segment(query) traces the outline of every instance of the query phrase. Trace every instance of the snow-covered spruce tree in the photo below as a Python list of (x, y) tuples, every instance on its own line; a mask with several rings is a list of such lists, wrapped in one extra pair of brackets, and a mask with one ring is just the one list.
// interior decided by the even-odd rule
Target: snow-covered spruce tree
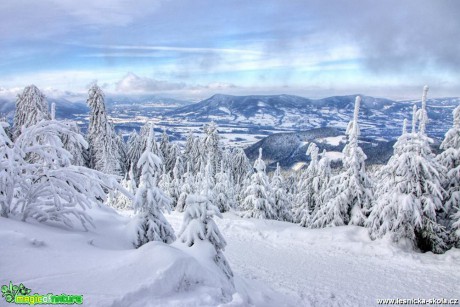
[[(3, 216), (18, 216), (24, 221), (31, 219), (52, 224), (63, 224), (71, 228), (78, 221), (86, 230), (88, 224), (92, 225), (91, 217), (85, 213), (86, 209), (106, 199), (105, 189), (121, 188), (111, 176), (84, 167), (71, 165), (71, 154), (63, 148), (61, 135), (67, 135), (75, 142), (80, 142), (85, 148), (87, 144), (82, 136), (72, 131), (64, 123), (53, 121), (43, 121), (23, 129), (21, 133), (13, 144), (10, 140), (6, 139), (2, 128), (0, 128), (0, 163), (2, 171), (0, 181), (1, 188), (0, 199), (1, 212)], [(29, 160), (25, 158), (32, 155), (34, 159)]]
[[(443, 253), (447, 248), (446, 244), (448, 237), (446, 230), (439, 222), (439, 214), (443, 212), (442, 203), (444, 191), (441, 186), (442, 178), (445, 168), (434, 159), (429, 143), (429, 139), (424, 132), (428, 117), (423, 115), (426, 111), (426, 94), (427, 88), (425, 88), (422, 103), (422, 112), (414, 112), (412, 128), (412, 133), (406, 133), (404, 124), (403, 134), (394, 145), (394, 154), (378, 174), (378, 185), (376, 193), (376, 200), (366, 224), (369, 228), (371, 239), (379, 238), (388, 233), (395, 242), (403, 242), (423, 251), (431, 251), (435, 253)], [(421, 121), (417, 134), (416, 128), (417, 116)]]
[[(134, 172), (134, 177), (137, 183), (139, 182), (140, 174), (140, 169), (136, 168), (138, 162), (142, 154), (146, 150), (150, 131), (150, 122), (146, 122), (142, 127), (135, 143), (134, 135), (132, 141), (133, 142), (132, 146), (128, 150), (128, 156), (130, 161), (130, 165), (135, 165)], [(163, 156), (159, 145), (154, 138), (152, 141), (151, 152), (158, 156), (163, 162), (164, 160)]]
[(120, 143), (118, 136), (115, 132), (113, 125), (110, 121), (109, 123), (108, 121), (106, 131), (108, 133), (98, 136), (93, 144), (101, 144), (101, 150), (95, 149), (91, 152), (96, 153), (94, 162), (95, 160), (94, 168), (108, 174), (123, 175), (126, 168), (125, 167), (123, 161), (123, 153), (121, 148), (119, 147)]
[(180, 192), (175, 210), (179, 212), (184, 212), (184, 211), (186, 207), (186, 201), (189, 195), (193, 193), (195, 189), (194, 177), (191, 171), (190, 163), (187, 163), (187, 171), (184, 175), (183, 178), (183, 182), (181, 186)]
[[(80, 142), (75, 142), (73, 138), (72, 138), (67, 135), (62, 135), (61, 138), (63, 143), (63, 147), (72, 155), (71, 164), (81, 166), (87, 166), (88, 164), (86, 152), (87, 151)], [(62, 121), (68, 128), (70, 130), (77, 134), (81, 134), (80, 128), (76, 122), (72, 121)]]
[(209, 156), (205, 167), (200, 170), (200, 172), (197, 176), (197, 177), (199, 181), (197, 183), (198, 187), (196, 188), (201, 192), (199, 193), (204, 195), (213, 203), (214, 203), (215, 197), (214, 190), (215, 182), (213, 174), (214, 173), (212, 160)]
[(20, 159), (16, 159), (16, 154), (14, 148), (14, 144), (4, 129), (8, 127), (7, 122), (0, 122), (0, 217), (9, 217), (15, 193), (14, 193), (17, 185), (21, 178), (21, 162), (25, 163), (22, 158)]
[(244, 180), (252, 174), (252, 167), (243, 149), (241, 148), (235, 148), (233, 154), (233, 159), (232, 163), (233, 167), (233, 177), (235, 185), (239, 188), (243, 185)]
[(319, 194), (318, 186), (316, 184), (318, 180), (318, 163), (319, 165), (318, 156), (319, 149), (315, 143), (310, 143), (307, 149), (306, 155), (310, 155), (311, 161), (306, 169), (301, 170), (301, 175), (298, 184), (298, 192), (296, 196), (296, 200), (294, 216), (294, 221), (304, 227), (308, 227), (313, 210), (317, 205)]
[[(321, 153), (321, 158), (318, 163), (318, 168), (317, 177), (313, 181), (313, 185), (317, 194), (315, 196), (315, 207), (313, 207), (313, 210), (310, 215), (312, 217), (316, 215), (316, 214), (324, 204), (323, 197), (323, 192), (328, 188), (331, 177), (332, 176), (331, 163), (330, 159), (328, 158), (326, 150), (323, 150), (322, 155)], [(310, 223), (311, 225), (311, 220)]]
[(163, 214), (164, 210), (170, 211), (171, 201), (158, 186), (158, 176), (161, 171), (162, 162), (160, 158), (152, 152), (153, 141), (154, 139), (153, 124), (150, 129), (146, 148), (138, 162), (138, 167), (141, 171), (139, 186), (136, 193), (134, 204), (134, 209), (137, 216), (138, 222), (134, 246), (137, 248), (151, 241), (161, 241), (168, 244), (173, 242), (176, 238), (173, 229), (166, 219)]
[[(85, 153), (87, 151), (83, 144), (71, 136), (64, 134), (60, 135), (64, 149), (68, 151), (72, 156), (70, 161), (72, 165), (85, 166), (87, 165), (87, 161)], [(67, 126), (69, 130), (73, 131), (75, 135), (76, 134), (81, 135), (81, 131), (76, 122), (69, 120), (65, 120), (60, 122)], [(56, 104), (52, 102), (51, 106), (51, 110), (50, 117), (52, 121), (56, 121)]]
[[(289, 172), (285, 180), (286, 185), (288, 194), (290, 198), (291, 204), (295, 204), (295, 196), (296, 196), (298, 192), (298, 188), (297, 184), (300, 180), (300, 171), (292, 171), (294, 172)], [(290, 206), (293, 207), (290, 209), (294, 209), (294, 206)]]
[(262, 159), (262, 147), (259, 150), (259, 157), (254, 164), (254, 168), (256, 171), (251, 177), (250, 183), (247, 187), (245, 191), (246, 196), (243, 202), (243, 209), (246, 211), (243, 216), (248, 218), (271, 219), (275, 219), (277, 218), (273, 200), (272, 191), (268, 177), (266, 173), (266, 167), (265, 163)]
[(184, 162), (185, 164), (189, 163), (193, 163), (192, 158), (192, 154), (194, 142), (195, 138), (192, 130), (189, 130), (186, 140), (183, 153), (184, 158)]
[(195, 174), (196, 174), (201, 171), (201, 170), (206, 164), (206, 156), (207, 156), (202, 145), (202, 142), (199, 137), (195, 137), (193, 142), (192, 149), (190, 155), (191, 171)]
[(171, 199), (170, 189), (171, 187), (171, 178), (170, 174), (166, 171), (166, 168), (164, 164), (163, 165), (162, 174), (161, 174), (159, 182), (159, 187), (165, 194), (167, 196)]
[(222, 150), (219, 145), (219, 140), (218, 127), (214, 121), (209, 124), (204, 126), (203, 129), (205, 133), (203, 140), (203, 148), (206, 155), (206, 163), (210, 162), (211, 164), (212, 177), (214, 177), (218, 170), (220, 166), (222, 158)]
[(233, 273), (228, 262), (223, 254), (226, 244), (226, 242), (213, 219), (214, 215), (222, 219), (222, 216), (217, 207), (213, 205), (205, 195), (190, 194), (187, 199), (187, 208), (185, 212), (181, 229), (179, 235), (181, 241), (189, 246), (189, 247), (194, 246), (205, 249), (204, 244), (208, 244), (212, 245), (212, 254), (210, 255), (212, 259), (225, 275), (233, 284)]
[[(118, 131), (120, 132), (116, 135), (116, 141), (119, 152), (122, 174), (127, 174), (130, 168), (130, 165), (128, 157), (128, 149), (127, 145), (124, 141), (123, 135), (122, 131)], [(113, 123), (112, 126), (113, 128)]]
[(230, 208), (234, 206), (233, 193), (233, 186), (231, 183), (231, 179), (227, 171), (225, 171), (224, 163), (222, 160), (220, 170), (216, 175), (216, 180), (213, 193), (215, 198), (214, 199), (214, 203), (218, 209), (222, 212), (226, 212), (230, 210)]
[(109, 121), (107, 116), (104, 99), (104, 95), (101, 89), (95, 84), (89, 89), (89, 98), (87, 99), (87, 103), (90, 109), (90, 116), (88, 130), (88, 137), (90, 153), (90, 166), (95, 169), (110, 174), (121, 175), (123, 170), (122, 159), (116, 133), (115, 132), (112, 125)]
[[(163, 132), (162, 133), (160, 142), (159, 147), (162, 154), (164, 167), (165, 165), (167, 171), (170, 172), (172, 171), (172, 167), (170, 168), (171, 164), (175, 163), (174, 162), (176, 157), (170, 157), (171, 155), (171, 146), (172, 146), (169, 140), (169, 137), (166, 131), (166, 128), (163, 128)], [(172, 158), (172, 163), (170, 161)]]
[[(108, 197), (106, 201), (107, 205), (117, 210), (125, 210), (132, 209), (133, 205), (133, 200), (125, 194), (117, 189), (115, 189), (109, 193)], [(129, 173), (125, 175), (125, 178), (121, 181), (120, 185), (126, 190), (134, 196), (136, 192), (136, 188), (134, 180), (130, 179), (132, 175), (132, 168)]]
[(220, 171), (222, 167), (228, 172), (230, 171), (229, 175), (232, 177), (233, 177), (231, 173), (231, 172), (233, 168), (233, 150), (227, 147), (228, 148), (222, 148), (221, 151), (222, 156), (220, 161), (219, 164), (219, 168), (215, 171), (218, 172)]
[(14, 118), (13, 133), (14, 140), (21, 134), (21, 130), (23, 126), (26, 127), (36, 124), (42, 120), (46, 120), (50, 119), (48, 108), (48, 104), (44, 95), (35, 85), (30, 85), (25, 88), (22, 93), (18, 95), (16, 102), (16, 109)]
[(137, 163), (145, 148), (142, 148), (142, 144), (141, 137), (135, 130), (133, 130), (128, 138), (127, 143), (127, 154), (128, 162), (130, 169), (132, 168), (134, 173), (133, 173), (135, 181), (138, 182), (140, 176), (139, 174), (140, 172), (138, 168), (137, 170)]
[(172, 172), (173, 175), (169, 189), (169, 193), (171, 197), (172, 201), (172, 206), (174, 209), (177, 205), (178, 200), (181, 193), (182, 181), (183, 183), (182, 176), (182, 161), (180, 156), (178, 156)]
[(251, 185), (251, 177), (246, 177), (242, 182), (240, 190), (238, 194), (236, 194), (237, 198), (237, 209), (241, 210), (239, 211), (244, 211), (246, 210), (244, 201), (247, 195), (246, 196), (246, 192), (247, 188)]
[(165, 157), (165, 160), (166, 168), (168, 172), (172, 172), (177, 163), (181, 163), (178, 166), (178, 170), (180, 175), (182, 175), (183, 171), (182, 157), (180, 145), (176, 142), (170, 146), (169, 155), (170, 156)]
[(444, 207), (446, 211), (444, 224), (452, 231), (451, 238), (452, 243), (458, 247), (460, 247), (460, 105), (453, 110), (453, 127), (447, 132), (443, 141), (440, 147), (443, 151), (437, 157), (437, 161), (443, 165), (447, 170), (446, 179), (443, 185), (447, 192), (447, 196), (445, 199)]
[(292, 221), (291, 207), (284, 179), (281, 173), (279, 163), (277, 163), (277, 167), (274, 173), (271, 181), (271, 185), (273, 192), (273, 197), (274, 201), (273, 210), (274, 208), (276, 218), (281, 221)]
[(312, 223), (313, 223), (317, 213), (323, 205), (323, 193), (328, 187), (331, 176), (331, 171), (330, 160), (327, 156), (325, 149), (321, 155), (321, 159), (318, 162), (318, 150), (316, 146), (313, 142), (309, 147), (307, 153), (311, 155), (311, 162), (307, 168), (302, 174), (299, 181), (299, 184), (295, 198), (298, 204), (295, 211), (296, 222), (300, 223), (300, 226), (306, 227), (310, 227)]
[(1, 123), (6, 126), (3, 127), (3, 128), (6, 135), (10, 140), (13, 140), (13, 128), (8, 123), (8, 119), (6, 114), (0, 113), (0, 123)]
[(358, 139), (360, 132), (358, 121), (358, 117), (361, 98), (357, 96), (355, 102), (355, 107), (353, 120), (349, 124), (346, 133), (348, 136), (348, 142), (343, 151), (344, 156), (343, 161), (343, 171), (337, 175), (332, 177), (328, 187), (324, 192), (323, 196), (324, 204), (313, 217), (312, 228), (320, 228), (329, 226), (354, 225), (363, 226), (370, 208), (372, 199), (372, 185), (365, 169), (365, 162), (366, 156), (358, 144)]
[(135, 129), (133, 129), (128, 138), (126, 143), (127, 151), (127, 157), (130, 168), (132, 167), (130, 166), (136, 166), (131, 162), (134, 160), (139, 158), (142, 153), (143, 152), (139, 153), (136, 151), (138, 150), (137, 145), (139, 142), (139, 136)]

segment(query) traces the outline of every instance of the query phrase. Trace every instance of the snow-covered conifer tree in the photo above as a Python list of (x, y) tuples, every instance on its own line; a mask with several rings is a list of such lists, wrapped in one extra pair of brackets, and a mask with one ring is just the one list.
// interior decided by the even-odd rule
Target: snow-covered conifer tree
[(170, 174), (166, 171), (166, 168), (164, 164), (163, 163), (163, 168), (162, 173), (160, 177), (159, 183), (159, 187), (170, 199), (171, 197), (170, 191), (171, 185), (171, 178)]
[(180, 189), (180, 192), (175, 210), (181, 212), (185, 211), (187, 197), (195, 191), (195, 188), (194, 177), (191, 171), (190, 163), (187, 163), (187, 171), (184, 175), (183, 178), (183, 182)]
[[(86, 166), (88, 162), (85, 154), (86, 150), (80, 142), (75, 142), (73, 138), (66, 135), (62, 135), (61, 138), (63, 143), (63, 147), (72, 155), (71, 164), (79, 166)], [(81, 134), (80, 129), (76, 122), (72, 121), (65, 121), (63, 122), (68, 128), (68, 129), (72, 131), (77, 134)]]
[(211, 164), (212, 177), (214, 177), (220, 166), (220, 162), (222, 158), (222, 151), (219, 145), (218, 127), (214, 121), (209, 124), (204, 126), (204, 130), (205, 134), (203, 140), (203, 146), (204, 152), (206, 155), (205, 160)]
[(437, 161), (443, 165), (447, 170), (446, 179), (443, 185), (447, 192), (447, 196), (445, 200), (444, 208), (446, 212), (444, 219), (446, 220), (444, 223), (448, 228), (452, 230), (451, 239), (452, 243), (459, 247), (460, 247), (460, 180), (460, 105), (453, 110), (453, 127), (448, 130), (440, 147), (443, 151), (437, 157)]
[(170, 186), (169, 193), (171, 197), (172, 201), (172, 207), (176, 208), (178, 200), (181, 193), (182, 181), (183, 183), (182, 176), (182, 161), (180, 156), (176, 157), (176, 162), (173, 169), (172, 174), (173, 174)]
[(215, 171), (218, 172), (220, 171), (222, 167), (228, 172), (230, 171), (229, 175), (232, 177), (233, 177), (231, 172), (233, 169), (233, 150), (227, 147), (228, 148), (222, 148), (221, 151), (221, 159), (219, 163), (219, 168)]
[(5, 122), (0, 122), (0, 217), (8, 217), (10, 214), (14, 196), (14, 192), (16, 185), (20, 178), (20, 169), (18, 164), (22, 162), (22, 159), (16, 159), (14, 149), (14, 145), (10, 138), (4, 130), (9, 125)]
[(234, 181), (237, 186), (241, 186), (243, 183), (244, 179), (246, 179), (252, 172), (252, 167), (243, 149), (241, 148), (236, 148), (234, 151), (232, 164), (233, 166), (233, 175)]
[(301, 171), (302, 172), (298, 184), (298, 193), (296, 196), (296, 207), (294, 215), (294, 221), (304, 227), (309, 226), (310, 221), (310, 217), (314, 209), (317, 205), (318, 197), (320, 192), (316, 184), (318, 179), (318, 155), (319, 150), (315, 143), (310, 143), (305, 154), (310, 155), (311, 159), (310, 163), (306, 169)]
[(127, 174), (130, 168), (130, 165), (128, 157), (128, 149), (127, 145), (124, 141), (123, 135), (122, 131), (118, 131), (120, 132), (116, 135), (116, 141), (120, 159), (121, 171), (122, 174)]
[(142, 153), (141, 153), (136, 152), (138, 151), (139, 136), (135, 129), (133, 129), (128, 138), (127, 143), (126, 141), (127, 152), (127, 156), (129, 163), (130, 167), (135, 165), (131, 161), (138, 159)]
[(272, 191), (268, 177), (266, 173), (266, 167), (265, 163), (262, 159), (262, 147), (259, 150), (259, 157), (254, 164), (255, 173), (251, 176), (251, 180), (249, 185), (244, 192), (246, 196), (243, 203), (243, 207), (246, 212), (243, 216), (249, 218), (272, 219), (276, 219), (276, 212), (274, 208), (274, 201), (272, 195)]
[[(82, 136), (69, 129), (67, 125), (57, 121), (45, 121), (23, 128), (21, 133), (13, 144), (10, 140), (6, 139), (2, 128), (0, 128), (0, 163), (2, 171), (0, 181), (1, 188), (0, 199), (1, 214), (5, 216), (14, 215), (18, 216), (24, 221), (31, 219), (41, 222), (62, 224), (72, 227), (76, 220), (86, 229), (88, 224), (92, 224), (90, 216), (85, 213), (86, 209), (106, 198), (105, 189), (112, 189), (117, 188), (123, 190), (112, 177), (91, 169), (71, 164), (72, 155), (63, 148), (61, 136), (66, 135), (86, 148), (87, 144)], [(33, 155), (34, 159), (24, 159)]]
[(204, 152), (204, 148), (202, 147), (202, 143), (200, 139), (201, 138), (196, 137), (194, 140), (190, 154), (190, 161), (191, 169), (194, 174), (196, 174), (201, 171), (201, 170), (206, 164), (206, 155)]
[(161, 241), (169, 244), (175, 240), (174, 230), (165, 218), (163, 214), (164, 210), (170, 211), (171, 201), (158, 186), (158, 176), (161, 171), (162, 162), (160, 158), (152, 152), (153, 141), (154, 139), (153, 124), (150, 129), (146, 148), (144, 152), (141, 156), (138, 162), (138, 166), (141, 170), (140, 182), (136, 194), (134, 204), (134, 209), (138, 217), (137, 235), (134, 243), (135, 247), (139, 247), (148, 242), (153, 241)]
[[(169, 140), (169, 137), (166, 131), (166, 128), (163, 128), (163, 132), (162, 133), (160, 142), (159, 147), (162, 154), (164, 165), (166, 169), (168, 172), (172, 171), (172, 166), (170, 169), (169, 167), (170, 163), (167, 162), (171, 160), (170, 155), (171, 157), (171, 144)], [(172, 163), (174, 163), (176, 157), (172, 157)]]
[(192, 152), (194, 141), (195, 138), (192, 130), (189, 130), (186, 140), (183, 153), (184, 159), (184, 163), (188, 163), (188, 162), (192, 163)]
[[(394, 145), (394, 154), (378, 174), (379, 184), (376, 193), (376, 200), (367, 222), (371, 238), (377, 238), (389, 233), (395, 242), (403, 241), (423, 251), (431, 251), (435, 253), (442, 253), (447, 247), (446, 242), (448, 237), (445, 229), (439, 222), (439, 214), (443, 211), (442, 204), (444, 191), (441, 185), (442, 177), (445, 172), (444, 167), (437, 162), (434, 158), (429, 145), (429, 139), (425, 134), (425, 129), (428, 118), (426, 114), (426, 94), (427, 88), (425, 87), (422, 102), (422, 111), (413, 113), (412, 133), (406, 133), (404, 124), (403, 134)], [(421, 120), (418, 133), (415, 130), (417, 118)]]
[(213, 193), (215, 197), (214, 203), (222, 213), (230, 210), (230, 208), (234, 206), (233, 191), (233, 186), (231, 183), (231, 179), (229, 175), (228, 171), (226, 171), (224, 165), (224, 161), (221, 162), (220, 171), (216, 175), (216, 180)]
[[(295, 196), (296, 196), (298, 192), (298, 188), (297, 184), (300, 180), (299, 177), (300, 179), (299, 171), (293, 171), (295, 172), (290, 172), (286, 178), (285, 179), (288, 194), (290, 198), (291, 204), (295, 203)], [(293, 204), (292, 209), (294, 209), (294, 205)]]
[[(244, 211), (246, 210), (244, 201), (247, 195), (246, 196), (246, 192), (247, 188), (251, 185), (251, 177), (246, 177), (243, 181), (242, 183), (238, 194), (236, 194), (237, 198), (237, 208), (242, 211)], [(237, 187), (236, 184), (235, 187)]]
[(315, 205), (310, 215), (311, 217), (315, 216), (317, 211), (323, 206), (324, 202), (322, 197), (324, 191), (328, 188), (329, 184), (332, 174), (331, 166), (331, 162), (327, 155), (326, 150), (323, 150), (322, 155), (321, 153), (321, 158), (318, 163), (318, 168), (317, 177), (313, 179), (313, 184), (315, 192)]
[(179, 144), (177, 143), (173, 143), (170, 147), (169, 154), (169, 156), (165, 157), (165, 160), (166, 168), (168, 172), (172, 172), (177, 163), (181, 163), (178, 166), (178, 170), (180, 175), (182, 175), (183, 171), (183, 167), (181, 153), (181, 149)]
[(198, 187), (198, 191), (202, 194), (207, 196), (208, 200), (212, 202), (214, 204), (215, 197), (214, 192), (215, 181), (214, 178), (213, 174), (214, 172), (213, 167), (212, 160), (208, 155), (208, 160), (205, 167), (204, 168), (204, 173), (202, 169), (197, 177), (199, 178)]
[(35, 85), (32, 85), (25, 87), (22, 93), (18, 95), (16, 102), (16, 109), (14, 119), (13, 134), (15, 139), (21, 134), (21, 130), (23, 126), (28, 127), (36, 124), (42, 120), (46, 120), (50, 119), (50, 115), (48, 109), (48, 104), (46, 100), (45, 96)]
[[(146, 150), (149, 137), (151, 123), (146, 122), (142, 127), (135, 143), (134, 141), (134, 135), (132, 142), (133, 142), (132, 146), (128, 149), (128, 155), (130, 160), (130, 164), (136, 166), (142, 154)], [(155, 138), (152, 141), (151, 152), (160, 158), (164, 162), (164, 158), (161, 151), (160, 147)], [(137, 182), (139, 182), (140, 174), (140, 169), (134, 168), (134, 175)]]
[(343, 171), (337, 175), (332, 177), (328, 188), (323, 195), (325, 203), (319, 210), (313, 218), (312, 227), (319, 228), (328, 226), (355, 225), (363, 226), (366, 219), (366, 216), (371, 206), (372, 194), (372, 185), (365, 169), (365, 162), (366, 156), (358, 144), (358, 139), (360, 132), (358, 121), (358, 117), (361, 98), (357, 96), (355, 102), (355, 107), (353, 120), (349, 124), (346, 132), (348, 136), (348, 142), (343, 151), (344, 156), (343, 161)]
[[(85, 155), (86, 149), (83, 144), (79, 142), (79, 140), (71, 136), (62, 133), (61, 137), (63, 148), (69, 152), (72, 156), (71, 161), (70, 159), (72, 165), (85, 166), (87, 163), (86, 157)], [(67, 126), (69, 130), (73, 131), (75, 135), (76, 134), (81, 135), (80, 130), (76, 122), (68, 120), (64, 120), (66, 121), (61, 121), (61, 123)], [(56, 104), (52, 102), (51, 106), (51, 110), (50, 117), (52, 121), (56, 121), (55, 115), (56, 117)]]
[(213, 252), (211, 256), (213, 260), (222, 271), (228, 279), (233, 280), (233, 273), (223, 253), (226, 245), (226, 242), (213, 219), (214, 215), (222, 219), (222, 216), (217, 207), (213, 205), (205, 195), (190, 194), (187, 199), (187, 208), (185, 212), (181, 229), (179, 234), (181, 241), (189, 246), (196, 246), (204, 249), (203, 244), (211, 244), (213, 248)]
[[(133, 205), (133, 200), (129, 197), (117, 189), (113, 190), (115, 191), (110, 192), (106, 203), (111, 207), (118, 210), (125, 210), (132, 209)], [(125, 176), (125, 178), (120, 182), (121, 186), (125, 188), (130, 194), (135, 195), (136, 193), (136, 186), (135, 182), (133, 178), (133, 172), (132, 167), (129, 172)]]
[(276, 219), (283, 221), (292, 221), (292, 216), (290, 212), (291, 207), (287, 193), (287, 190), (285, 184), (284, 179), (281, 173), (279, 163), (277, 163), (277, 167), (274, 173), (271, 181), (271, 185), (273, 192), (273, 200), (274, 198), (273, 208), (275, 212)]
[(91, 110), (88, 129), (88, 136), (90, 151), (90, 166), (95, 169), (107, 173), (121, 175), (123, 170), (122, 159), (119, 146), (119, 141), (117, 141), (117, 136), (112, 125), (108, 119), (104, 99), (104, 95), (101, 89), (95, 84), (89, 89), (89, 96), (87, 103)]

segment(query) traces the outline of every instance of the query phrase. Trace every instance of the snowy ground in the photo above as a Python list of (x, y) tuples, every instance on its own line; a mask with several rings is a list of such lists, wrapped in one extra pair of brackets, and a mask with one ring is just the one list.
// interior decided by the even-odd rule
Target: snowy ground
[[(225, 254), (234, 271), (237, 294), (231, 295), (223, 293), (221, 289), (228, 286), (223, 278), (206, 259), (199, 259), (207, 256), (176, 241), (171, 247), (160, 243), (150, 243), (137, 250), (132, 249), (129, 242), (129, 214), (118, 215), (108, 210), (97, 209), (92, 212), (97, 228), (88, 232), (76, 231), (24, 223), (9, 219), (0, 218), (0, 285), (7, 284), (11, 280), (17, 284), (21, 282), (32, 290), (44, 294), (51, 293), (84, 294), (84, 306), (219, 306), (323, 306), (374, 306), (378, 298), (439, 298), (460, 299), (460, 249), (452, 250), (443, 255), (422, 254), (406, 251), (383, 240), (374, 242), (370, 241), (364, 228), (344, 227), (314, 230), (305, 229), (293, 224), (266, 220), (241, 219), (232, 213), (225, 213), (223, 218), (216, 221), (228, 243)], [(179, 230), (183, 215), (175, 212), (166, 216), (175, 229)], [(0, 306), (9, 306), (4, 300), (0, 297)]]
[(225, 253), (236, 274), (247, 279), (257, 279), (290, 298), (286, 302), (295, 306), (374, 306), (379, 298), (451, 298), (460, 299), (460, 250), (451, 250), (444, 255), (420, 254), (404, 251), (385, 241), (374, 242), (370, 240), (365, 229), (358, 227), (345, 227), (310, 230), (288, 223), (274, 221), (230, 219), (228, 213), (225, 219), (217, 223), (229, 242)]

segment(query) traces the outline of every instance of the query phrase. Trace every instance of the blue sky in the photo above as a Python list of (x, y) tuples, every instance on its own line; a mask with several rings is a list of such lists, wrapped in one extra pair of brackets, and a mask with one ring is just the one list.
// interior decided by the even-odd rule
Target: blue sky
[(200, 99), (215, 93), (244, 94), (263, 94), (282, 93), (316, 97), (357, 93), (394, 98), (418, 98), (424, 84), (430, 84), (432, 96), (460, 96), (460, 45), (458, 41), (460, 37), (460, 1), (446, 0), (367, 1), (363, 0), (322, 1), (318, 0), (213, 1), (193, 0), (136, 1), (120, 0), (42, 0), (38, 1), (17, 0), (0, 2), (0, 46), (2, 51), (0, 62), (0, 92), (14, 92), (32, 83), (49, 92), (56, 91), (84, 92), (95, 79), (108, 93), (155, 93), (171, 97)]

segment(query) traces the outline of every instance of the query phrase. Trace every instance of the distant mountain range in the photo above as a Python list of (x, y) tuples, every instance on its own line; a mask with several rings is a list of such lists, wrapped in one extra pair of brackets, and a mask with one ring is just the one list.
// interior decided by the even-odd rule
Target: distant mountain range
[[(299, 157), (291, 148), (295, 143), (308, 141), (304, 131), (321, 128), (332, 128), (332, 130), (313, 130), (315, 134), (329, 133), (332, 138), (334, 133), (343, 135), (343, 132), (352, 116), (356, 95), (336, 96), (320, 99), (311, 99), (289, 95), (264, 95), (236, 96), (217, 94), (196, 104), (195, 103), (150, 95), (108, 95), (106, 99), (107, 107), (118, 129), (125, 131), (139, 128), (148, 118), (154, 118), (160, 127), (168, 127), (169, 131), (174, 134), (174, 139), (184, 138), (190, 127), (194, 127), (194, 131), (199, 131), (198, 127), (212, 120), (218, 123), (227, 142), (233, 142), (239, 146), (246, 146), (272, 134), (281, 133), (295, 133), (296, 137), (284, 135), (271, 137), (263, 142), (274, 142), (275, 138), (293, 137), (292, 145), (272, 151), (288, 155), (281, 160), (274, 156), (272, 161), (284, 161), (288, 164), (303, 160), (305, 148), (299, 149)], [(377, 148), (386, 142), (394, 140), (400, 135), (404, 118), (411, 119), (413, 104), (420, 106), (420, 100), (399, 101), (362, 95), (362, 102), (359, 119), (362, 140), (370, 140)], [(452, 110), (460, 104), (460, 98), (438, 98), (428, 99), (427, 108), (430, 121), (427, 127), (428, 135), (439, 142), (452, 124)], [(68, 93), (62, 96), (52, 95), (47, 101), (56, 103), (58, 118), (78, 119), (84, 126), (87, 121), (89, 110), (86, 104), (86, 96)], [(0, 95), (0, 113), (5, 114), (11, 119), (14, 111), (15, 102)], [(371, 154), (370, 159), (380, 159), (380, 155)], [(333, 150), (340, 151), (340, 144)], [(253, 152), (248, 148), (249, 155)]]
[[(354, 108), (355, 95), (329, 97), (322, 99), (311, 99), (289, 95), (249, 96), (234, 96), (217, 94), (201, 102), (174, 109), (165, 113), (165, 117), (176, 118), (181, 118), (188, 121), (204, 122), (213, 120), (222, 125), (229, 125), (255, 127), (262, 129), (272, 129), (288, 131), (303, 131), (315, 128), (328, 127), (345, 129), (351, 118)], [(411, 119), (413, 103), (420, 107), (420, 100), (406, 101), (395, 101), (387, 99), (362, 96), (362, 103), (360, 111), (360, 124), (363, 135), (371, 137), (380, 137), (387, 140), (394, 139), (400, 134), (404, 118)], [(435, 138), (441, 138), (451, 125), (452, 111), (460, 102), (460, 98), (439, 98), (427, 100), (427, 108), (430, 121), (428, 128), (428, 133)]]
[[(107, 108), (114, 113), (122, 109), (127, 109), (130, 111), (141, 111), (153, 107), (165, 111), (185, 105), (190, 103), (190, 102), (169, 98), (160, 97), (155, 95), (107, 95), (105, 100)], [(87, 96), (85, 95), (66, 92), (61, 95), (53, 95), (46, 98), (49, 104), (55, 103), (58, 118), (73, 118), (77, 115), (85, 114), (89, 113), (89, 109), (86, 103)], [(5, 97), (0, 97), (0, 113), (8, 115), (8, 117), (12, 118), (15, 108), (15, 103), (16, 99), (12, 94)]]
[[(73, 102), (68, 100), (64, 98), (47, 98), (48, 104), (56, 103), (56, 114), (57, 118), (67, 118), (74, 119), (76, 114), (87, 114), (89, 111), (89, 109), (85, 102)], [(7, 99), (0, 99), (0, 113), (8, 118), (13, 118), (15, 109), (15, 100)]]

